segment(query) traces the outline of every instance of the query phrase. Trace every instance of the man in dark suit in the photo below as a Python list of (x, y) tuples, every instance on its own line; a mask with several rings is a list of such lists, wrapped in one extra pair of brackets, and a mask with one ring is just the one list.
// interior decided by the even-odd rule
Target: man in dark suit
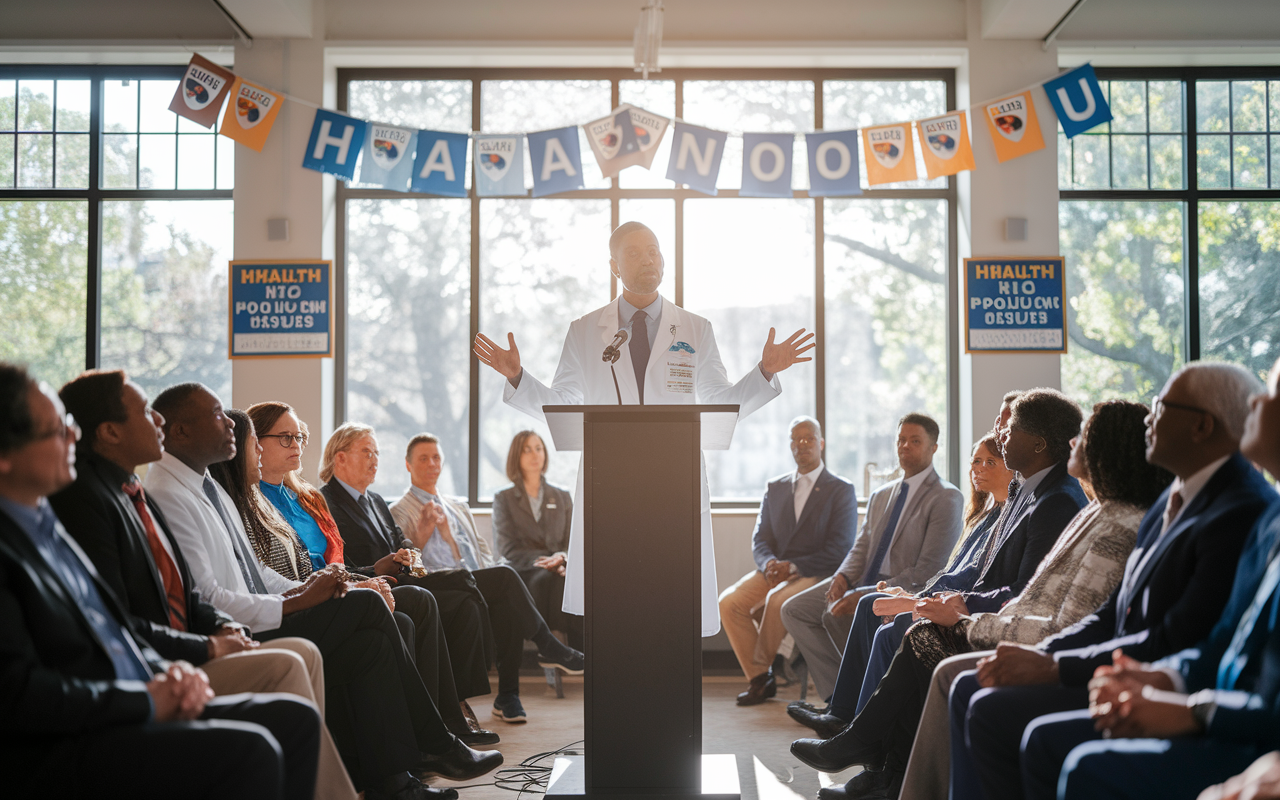
[[(1027, 730), (1022, 770), (1028, 798), (1195, 797), (1201, 790), (1242, 770), (1261, 754), (1280, 745), (1280, 503), (1275, 497), (1250, 534), (1224, 612), (1206, 639), (1155, 664), (1145, 664), (1127, 655), (1116, 655), (1112, 666), (1100, 670), (1091, 683), (1091, 712), (1075, 712), (1038, 719)], [(1275, 475), (1280, 469), (1280, 364), (1271, 371), (1267, 393), (1254, 397), (1241, 442), (1242, 454)]]
[(80, 432), (50, 389), (38, 387), (22, 368), (0, 363), (0, 677), (0, 702), (6, 721), (0, 734), (0, 763), (9, 790), (19, 795), (81, 795), (88, 786), (105, 786), (133, 797), (168, 797), (176, 792), (191, 797), (311, 798), (315, 785), (320, 723), (315, 706), (288, 695), (238, 695), (214, 699), (202, 671), (184, 662), (166, 662), (140, 638), (86, 557), (64, 531), (45, 498), (74, 480), (73, 445)]
[(1245, 539), (1274, 492), (1238, 452), (1249, 396), (1261, 384), (1243, 369), (1230, 365), (1199, 362), (1188, 365), (1170, 378), (1148, 418), (1148, 461), (1173, 471), (1177, 479), (1149, 510), (1139, 529), (1137, 544), (1129, 559), (1124, 580), (1099, 612), (1034, 648), (1003, 646), (975, 672), (962, 673), (951, 687), (953, 785), (971, 793), (979, 780), (992, 796), (1020, 796), (1019, 749), (1026, 726), (1037, 716), (1086, 708), (1088, 682), (1097, 667), (1109, 664), (1115, 648), (1138, 660), (1154, 660), (1195, 644), (1210, 632), (1225, 604)]
[(320, 476), (327, 483), (321, 488), (343, 538), (345, 559), (352, 569), (362, 573), (395, 576), (399, 581), (436, 591), (440, 585), (455, 586), (465, 582), (478, 589), (486, 604), (495, 641), (499, 685), (492, 716), (507, 722), (522, 723), (528, 720), (519, 699), (519, 671), (525, 639), (537, 644), (540, 661), (580, 675), (584, 667), (582, 654), (558, 641), (537, 611), (524, 583), (516, 572), (505, 565), (453, 570), (416, 576), (401, 569), (411, 564), (416, 545), (396, 523), (387, 503), (378, 493), (367, 490), (376, 478), (378, 463), (377, 443), (372, 427), (350, 422), (334, 431), (326, 445)]
[[(722, 623), (748, 683), (747, 690), (737, 696), (738, 705), (757, 705), (777, 693), (773, 665), (778, 648), (787, 633), (782, 616), (783, 603), (832, 575), (852, 546), (857, 528), (857, 500), (854, 485), (826, 469), (822, 459), (824, 442), (819, 422), (804, 415), (793, 420), (790, 427), (790, 448), (797, 470), (769, 481), (761, 505), (752, 539), (756, 568), (722, 593), (718, 601)], [(810, 652), (801, 645), (807, 660)]]

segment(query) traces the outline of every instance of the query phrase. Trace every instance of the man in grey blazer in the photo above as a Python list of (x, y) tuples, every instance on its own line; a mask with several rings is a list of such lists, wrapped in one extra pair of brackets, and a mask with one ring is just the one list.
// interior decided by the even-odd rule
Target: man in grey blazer
[(903, 477), (877, 489), (869, 498), (865, 520), (858, 537), (834, 575), (789, 599), (782, 607), (782, 621), (802, 653), (820, 698), (827, 699), (834, 690), (843, 650), (851, 628), (858, 600), (881, 581), (914, 593), (943, 567), (963, 527), (963, 496), (958, 488), (938, 476), (931, 465), (940, 431), (936, 422), (925, 414), (913, 413), (903, 416), (898, 425), (897, 454)]

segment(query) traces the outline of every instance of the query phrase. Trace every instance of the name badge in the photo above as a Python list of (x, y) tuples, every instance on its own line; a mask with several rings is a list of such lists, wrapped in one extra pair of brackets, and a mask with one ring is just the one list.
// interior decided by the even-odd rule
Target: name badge
[(544, 506), (548, 509), (553, 509), (557, 508), (557, 505), (553, 503), (548, 503)]
[(665, 376), (665, 388), (667, 393), (692, 395), (694, 391), (695, 351), (687, 342), (679, 341), (672, 344), (666, 353)]

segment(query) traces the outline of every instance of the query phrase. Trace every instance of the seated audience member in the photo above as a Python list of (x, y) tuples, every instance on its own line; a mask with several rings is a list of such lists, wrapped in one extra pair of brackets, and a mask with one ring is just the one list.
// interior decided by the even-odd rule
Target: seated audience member
[(325, 567), (300, 585), (259, 564), (230, 498), (208, 473), (208, 467), (236, 456), (234, 429), (217, 396), (201, 384), (181, 384), (162, 391), (152, 405), (164, 417), (166, 452), (148, 471), (145, 487), (166, 516), (202, 595), (219, 609), (251, 627), (257, 639), (268, 640), (285, 636), (303, 636), (318, 645), (324, 657), (326, 689), (330, 696), (328, 724), (355, 787), (367, 796), (409, 798), (437, 797), (451, 793), (424, 786), (413, 776), (433, 774), (464, 780), (484, 774), (502, 763), (501, 753), (474, 751), (450, 734), (426, 690), (383, 598), (367, 588), (346, 591), (347, 574), (338, 566)]
[[(322, 490), (343, 537), (347, 562), (362, 571), (372, 570), (377, 574), (399, 571), (399, 565), (411, 559), (408, 547), (425, 550), (422, 561), (427, 569), (455, 571), (438, 576), (451, 581), (459, 577), (473, 581), (484, 599), (495, 640), (499, 683), (492, 716), (507, 722), (520, 723), (527, 721), (519, 696), (519, 670), (525, 638), (535, 641), (541, 661), (579, 674), (583, 667), (583, 654), (559, 643), (536, 610), (526, 588), (513, 569), (497, 565), (473, 529), (469, 510), (439, 498), (435, 486), (443, 461), (436, 442), (416, 437), (409, 442), (406, 461), (413, 481), (410, 491), (422, 505), (413, 528), (406, 532), (398, 524), (382, 496), (367, 489), (377, 477), (377, 442), (372, 428), (350, 422), (335, 431), (326, 445), (320, 476), (327, 480)], [(431, 586), (432, 574), (419, 578), (405, 574), (399, 579)]]
[[(1003, 443), (1005, 465), (1025, 476), (1015, 498), (1012, 493), (984, 552), (983, 569), (972, 591), (944, 597), (959, 597), (972, 611), (995, 611), (1022, 591), (1069, 522), (1086, 502), (1077, 480), (1066, 473), (1071, 441), (1080, 430), (1081, 414), (1077, 405), (1056, 390), (1036, 389), (1021, 394), (1014, 403)], [(900, 648), (871, 698), (843, 732), (830, 740), (800, 739), (790, 748), (794, 756), (814, 768), (834, 772), (860, 763), (868, 771), (858, 777), (858, 794), (898, 796), (933, 665), (918, 657), (904, 637), (904, 646)], [(929, 606), (928, 598), (915, 604)]]
[[(932, 599), (916, 611), (931, 623), (910, 628), (907, 639), (911, 657), (920, 659), (926, 669), (935, 662), (903, 787), (903, 794), (914, 797), (946, 798), (950, 739), (947, 726), (947, 700), (952, 681), (960, 672), (972, 668), (999, 643), (1034, 644), (1097, 611), (1120, 581), (1142, 517), (1173, 477), (1170, 473), (1145, 461), (1145, 406), (1125, 401), (1100, 402), (1074, 442), (1067, 471), (1081, 482), (1095, 499), (1075, 516), (1021, 594), (996, 612), (970, 615)], [(961, 759), (956, 766), (963, 769), (967, 762)]]
[(1273, 750), (1259, 758), (1244, 771), (1222, 783), (1206, 788), (1196, 800), (1280, 800), (1280, 751)]
[[(64, 386), (59, 394), (68, 412), (80, 422), (83, 433), (77, 448), (75, 482), (48, 498), (56, 514), (98, 570), (101, 580), (113, 591), (123, 613), (132, 615), (137, 629), (163, 658), (187, 661), (205, 671), (216, 696), (250, 692), (284, 692), (299, 695), (324, 710), (323, 661), (318, 648), (306, 639), (285, 637), (261, 647), (231, 619), (203, 600), (193, 584), (190, 572), (161, 512), (145, 493), (133, 470), (160, 458), (164, 449), (160, 417), (151, 409), (145, 393), (120, 370), (86, 372)], [(355, 792), (327, 729), (322, 726), (320, 766), (316, 784), (318, 798), (355, 798)]]
[(0, 757), (7, 789), (16, 796), (69, 796), (83, 794), (86, 786), (105, 786), (108, 793), (140, 798), (184, 797), (311, 798), (315, 787), (320, 724), (316, 709), (304, 700), (285, 694), (213, 697), (205, 673), (184, 661), (166, 662), (148, 646), (86, 556), (63, 529), (46, 498), (74, 481), (74, 444), (80, 431), (50, 388), (39, 385), (20, 367), (0, 362), (0, 609), (0, 675), (0, 707), (6, 710)]
[(511, 444), (506, 465), (508, 477), (514, 485), (496, 493), (493, 499), (492, 516), (493, 538), (498, 551), (525, 582), (539, 612), (552, 630), (565, 632), (570, 647), (581, 650), (583, 646), (583, 617), (562, 611), (566, 565), (573, 500), (567, 490), (547, 483), (545, 476), (549, 460), (543, 440), (537, 433), (527, 430), (517, 434)]
[[(270, 400), (250, 407), (246, 412), (259, 435), (261, 449), (259, 489), (301, 539), (315, 568), (345, 563), (343, 541), (323, 495), (302, 477), (301, 460), (308, 438), (307, 424), (296, 416), (290, 405)], [(423, 674), (429, 690), (437, 686), (446, 697), (466, 698), (489, 695), (488, 665), (490, 660), (487, 612), (479, 593), (436, 586), (430, 588), (438, 611), (440, 635), (434, 643), (426, 639), (418, 642), (420, 674), (436, 660), (424, 657), (426, 647), (446, 656), (450, 668), (446, 671), (442, 662), (438, 669), (439, 679)], [(431, 692), (448, 727), (468, 745), (498, 743), (498, 735), (481, 727), (465, 698), (458, 702), (467, 726), (463, 730), (449, 703), (441, 704), (435, 691)], [(398, 587), (392, 591), (393, 596), (403, 596), (419, 590)], [(384, 580), (395, 583), (398, 578), (384, 575)]]
[[(797, 469), (768, 482), (751, 541), (756, 568), (723, 592), (718, 600), (722, 624), (749, 685), (737, 698), (738, 705), (757, 705), (777, 693), (773, 666), (779, 646), (786, 635), (781, 610), (784, 602), (832, 575), (850, 549), (856, 533), (858, 512), (856, 490), (850, 482), (825, 468), (822, 457), (824, 442), (819, 422), (804, 415), (793, 420), (790, 427), (790, 449)], [(817, 635), (824, 641), (814, 644), (807, 639), (801, 648), (807, 662), (809, 649), (830, 649), (829, 636), (819, 624)], [(817, 683), (820, 693), (825, 690), (824, 682)]]
[[(963, 673), (954, 681), (949, 698), (954, 743), (964, 743), (964, 750), (953, 750), (953, 772), (958, 778), (976, 771), (982, 786), (960, 787), (958, 797), (975, 797), (980, 790), (992, 797), (1022, 797), (1018, 755), (1026, 726), (1037, 716), (1087, 708), (1087, 683), (1097, 667), (1110, 664), (1112, 651), (1118, 647), (1135, 660), (1153, 660), (1193, 645), (1209, 633), (1225, 606), (1245, 541), (1252, 527), (1275, 493), (1238, 450), (1250, 395), (1262, 384), (1246, 370), (1230, 364), (1195, 362), (1174, 373), (1155, 400), (1147, 420), (1147, 461), (1171, 471), (1176, 479), (1145, 515), (1122, 581), (1098, 613), (1035, 647), (1001, 646), (973, 672)], [(967, 757), (973, 770), (957, 764)]]
[[(296, 532), (264, 497), (258, 487), (260, 474), (258, 463), (264, 450), (256, 435), (253, 423), (245, 412), (231, 408), (225, 412), (235, 424), (237, 456), (231, 460), (211, 465), (210, 473), (232, 499), (258, 560), (289, 580), (300, 582), (312, 575), (312, 553)], [(467, 744), (495, 744), (499, 738), (490, 732), (473, 734), (456, 695), (449, 655), (434, 598), (425, 589), (410, 586), (391, 588), (386, 577), (351, 581), (350, 588), (368, 588), (379, 592), (387, 602), (405, 643), (414, 655), (418, 673), (451, 732)]]
[(849, 636), (860, 597), (875, 589), (879, 582), (916, 592), (944, 566), (962, 530), (963, 497), (958, 488), (938, 476), (932, 465), (940, 430), (936, 422), (926, 415), (914, 413), (903, 416), (898, 425), (897, 454), (903, 477), (877, 489), (869, 498), (863, 528), (833, 576), (793, 596), (782, 606), (783, 623), (799, 647), (820, 696), (828, 699), (833, 691), (842, 653)]
[[(1240, 771), (1264, 753), (1280, 745), (1280, 567), (1280, 500), (1274, 498), (1254, 527), (1237, 570), (1225, 609), (1208, 636), (1196, 645), (1150, 665), (1125, 655), (1113, 654), (1113, 666), (1100, 668), (1091, 682), (1090, 710), (1038, 718), (1025, 732), (1022, 760), (1025, 791), (1028, 798), (1110, 798), (1148, 796), (1192, 800), (1199, 791)], [(1275, 475), (1280, 470), (1280, 361), (1271, 372), (1265, 393), (1255, 397), (1239, 445), (1244, 457)]]

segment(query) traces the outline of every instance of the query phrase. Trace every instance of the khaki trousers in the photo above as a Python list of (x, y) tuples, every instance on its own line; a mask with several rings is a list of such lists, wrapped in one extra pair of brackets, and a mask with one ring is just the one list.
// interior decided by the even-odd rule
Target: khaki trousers
[(781, 610), (783, 602), (817, 583), (819, 578), (796, 576), (771, 588), (761, 572), (753, 571), (723, 592), (719, 599), (719, 608), (722, 624), (746, 677), (750, 679), (768, 670), (787, 631), (782, 621)]
[(940, 662), (934, 672), (908, 764), (900, 797), (915, 800), (945, 800), (949, 797), (950, 745), (949, 695), (952, 683), (961, 672), (974, 669), (981, 658), (991, 655), (993, 651), (981, 651), (949, 657)]
[[(298, 695), (314, 704), (324, 717), (324, 681), (323, 660), (319, 649), (311, 642), (302, 638), (286, 637), (264, 643), (258, 648), (214, 659), (202, 665), (215, 694), (220, 696), (247, 692), (262, 693), (280, 692)], [(356, 793), (327, 728), (322, 726), (315, 796), (316, 800), (354, 800)]]

